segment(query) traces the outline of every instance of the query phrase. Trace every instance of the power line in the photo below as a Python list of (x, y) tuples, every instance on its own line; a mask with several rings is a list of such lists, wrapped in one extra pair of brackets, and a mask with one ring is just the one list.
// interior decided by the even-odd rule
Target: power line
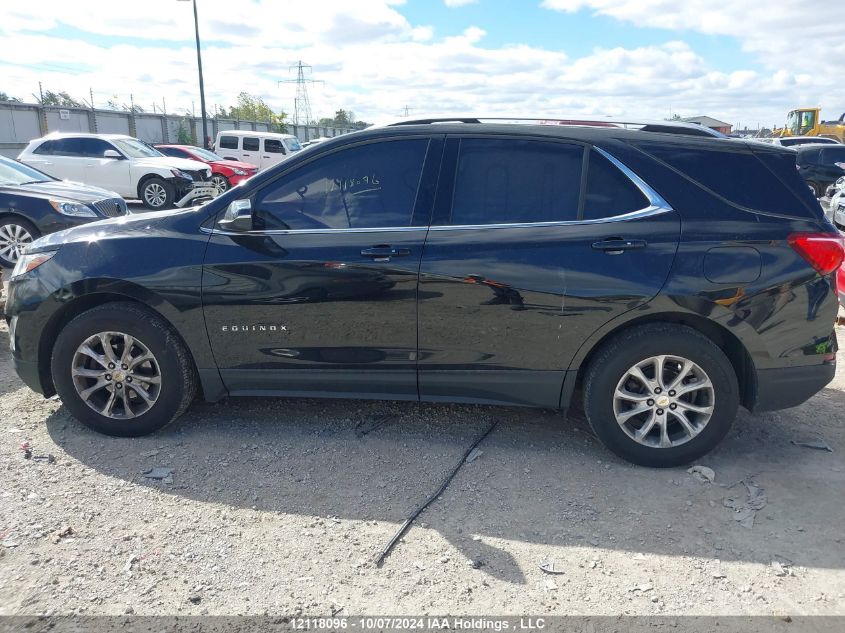
[(296, 125), (303, 123), (307, 125), (313, 120), (311, 110), (310, 102), (307, 90), (308, 84), (325, 83), (322, 81), (305, 77), (306, 71), (310, 74), (312, 70), (311, 66), (303, 63), (300, 59), (297, 64), (289, 67), (289, 70), (297, 69), (297, 75), (296, 79), (279, 80), (278, 84), (288, 84), (292, 83), (296, 84), (296, 95), (294, 105), (294, 112), (293, 123)]

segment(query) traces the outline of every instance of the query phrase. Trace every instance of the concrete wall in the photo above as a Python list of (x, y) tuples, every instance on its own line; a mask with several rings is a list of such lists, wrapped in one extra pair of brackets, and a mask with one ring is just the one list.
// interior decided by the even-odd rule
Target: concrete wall
[[(128, 112), (80, 108), (66, 108), (7, 102), (0, 102), (0, 155), (16, 157), (29, 141), (51, 132), (84, 132), (128, 134), (150, 143), (178, 143), (180, 126), (191, 135), (193, 144), (201, 144), (202, 130), (202, 118), (148, 113), (132, 115)], [(263, 131), (271, 131), (270, 126), (266, 121), (250, 121), (208, 118), (207, 123), (208, 134), (214, 141), (218, 131), (232, 129)], [(324, 136), (332, 137), (354, 131), (349, 129), (319, 127), (315, 126), (297, 126), (290, 124), (287, 131), (304, 141)]]

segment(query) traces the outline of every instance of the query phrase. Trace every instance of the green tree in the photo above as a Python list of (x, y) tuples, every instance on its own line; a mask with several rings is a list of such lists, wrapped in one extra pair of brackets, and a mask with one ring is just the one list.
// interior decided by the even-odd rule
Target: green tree
[(22, 102), (20, 101), (22, 100), (16, 97), (13, 97), (4, 92), (0, 91), (0, 101), (14, 102), (18, 103)]
[(241, 92), (238, 96), (237, 101), (237, 105), (231, 107), (227, 114), (225, 108), (220, 108), (221, 115), (226, 118), (253, 121), (260, 121), (269, 122), (271, 126), (280, 132), (287, 132), (286, 119), (288, 114), (283, 111), (274, 112), (270, 106), (259, 96), (252, 95), (246, 92)]
[(83, 103), (73, 98), (65, 91), (60, 91), (56, 92), (49, 90), (43, 92), (43, 97), (41, 100), (41, 105), (49, 105), (67, 107), (86, 107)]
[(316, 124), (322, 127), (335, 127), (359, 129), (364, 129), (372, 124), (361, 121), (356, 121), (356, 117), (352, 111), (341, 109), (336, 110), (334, 118), (323, 117)]
[(183, 145), (190, 145), (194, 142), (190, 130), (191, 123), (187, 117), (180, 120), (177, 132), (177, 143)]

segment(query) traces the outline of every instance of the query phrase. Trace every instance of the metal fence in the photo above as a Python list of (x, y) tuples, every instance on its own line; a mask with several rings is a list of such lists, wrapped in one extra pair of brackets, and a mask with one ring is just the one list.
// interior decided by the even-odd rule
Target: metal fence
[[(167, 114), (140, 113), (84, 108), (72, 108), (8, 102), (0, 102), (0, 155), (16, 157), (29, 141), (55, 131), (68, 132), (125, 134), (139, 138), (149, 143), (175, 143), (185, 140), (194, 145), (201, 145), (202, 133), (202, 118)], [(268, 122), (227, 119), (207, 118), (208, 135), (214, 140), (218, 131), (234, 129), (260, 131), (275, 131)], [(320, 137), (332, 137), (355, 131), (351, 129), (287, 124), (287, 132), (305, 141)]]

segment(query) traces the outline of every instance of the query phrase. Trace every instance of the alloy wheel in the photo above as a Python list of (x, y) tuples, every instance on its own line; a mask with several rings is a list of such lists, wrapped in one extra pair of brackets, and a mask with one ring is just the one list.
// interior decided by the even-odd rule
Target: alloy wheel
[(133, 336), (119, 332), (100, 332), (88, 338), (79, 345), (73, 357), (71, 370), (73, 383), (79, 396), (88, 406), (101, 415), (115, 420), (130, 419), (144, 414), (154, 405), (161, 391), (161, 373), (159, 363), (146, 345)]
[(226, 191), (229, 187), (229, 183), (227, 179), (223, 176), (218, 174), (219, 175), (214, 175), (211, 179), (211, 184), (217, 191), (219, 195)]
[(167, 193), (162, 185), (156, 182), (154, 182), (147, 185), (144, 189), (144, 199), (151, 207), (159, 207), (164, 205), (167, 197)]
[(0, 226), (0, 257), (10, 262), (15, 263), (22, 254), (25, 247), (33, 241), (33, 238), (27, 229), (20, 225), (11, 223)]
[(659, 355), (642, 360), (627, 370), (618, 383), (614, 392), (613, 410), (617, 423), (630, 438), (643, 445), (654, 448), (669, 448), (689, 442), (702, 431), (711, 419), (715, 404), (715, 390), (711, 380), (700, 366), (686, 358), (670, 355)]

